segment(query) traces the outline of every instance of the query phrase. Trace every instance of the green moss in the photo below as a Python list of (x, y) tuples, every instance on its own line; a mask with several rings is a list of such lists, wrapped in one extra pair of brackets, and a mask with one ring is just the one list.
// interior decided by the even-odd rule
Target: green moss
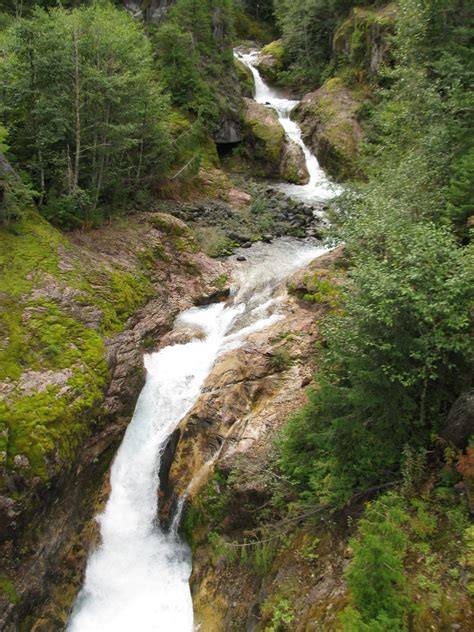
[(244, 64), (237, 60), (235, 60), (235, 66), (239, 82), (242, 95), (248, 97), (252, 97), (254, 93), (255, 85), (253, 77), (251, 72)]
[(278, 175), (280, 162), (285, 136), (284, 130), (275, 118), (273, 121), (269, 112), (265, 111), (257, 118), (252, 117), (249, 113), (244, 115), (243, 125), (246, 142), (250, 149), (251, 157), (260, 167), (260, 172), (256, 175)]
[[(6, 381), (8, 392), (0, 403), (0, 461), (10, 470), (20, 471), (24, 478), (40, 477), (45, 480), (73, 461), (78, 446), (91, 429), (99, 414), (108, 375), (104, 337), (121, 331), (130, 315), (155, 292), (146, 272), (152, 265), (152, 259), (166, 256), (161, 243), (139, 257), (143, 270), (128, 271), (97, 266), (90, 270), (65, 238), (36, 213), (30, 212), (11, 229), (0, 229), (0, 380)], [(87, 317), (91, 309), (97, 316), (97, 323), (93, 329), (86, 319), (81, 323), (81, 308)], [(41, 377), (31, 372), (40, 372)]]
[(282, 59), (284, 52), (283, 46), (281, 40), (277, 40), (268, 44), (262, 49), (261, 54), (266, 55), (271, 55), (280, 61)]
[(337, 181), (341, 181), (362, 176), (360, 165), (360, 146), (363, 136), (363, 132), (356, 122), (358, 113), (369, 92), (367, 87), (359, 86), (357, 90), (353, 89), (346, 84), (342, 77), (338, 76), (326, 81), (319, 90), (317, 98), (304, 106), (304, 113), (306, 117), (306, 125), (311, 129), (318, 125), (318, 141), (315, 149), (320, 163), (331, 175)]
[(17, 603), (18, 599), (15, 584), (10, 580), (4, 577), (0, 577), (0, 592), (6, 595), (10, 603)]
[(299, 184), (301, 183), (301, 179), (299, 175), (298, 170), (295, 165), (288, 165), (288, 167), (280, 173), (282, 179), (290, 183)]
[(217, 277), (211, 282), (211, 286), (214, 287), (219, 290), (222, 290), (226, 288), (228, 284), (229, 278), (227, 274), (223, 273)]
[[(260, 72), (267, 81), (274, 84), (281, 85), (284, 83), (284, 78), (283, 74), (284, 68), (284, 59), (285, 51), (281, 40), (276, 40), (264, 47), (261, 52), (263, 55), (258, 67)], [(269, 56), (266, 61), (265, 56)]]
[(66, 245), (66, 241), (57, 230), (52, 227), (36, 213), (30, 212), (10, 227), (0, 229), (0, 295), (6, 294), (12, 297), (20, 297), (26, 292), (30, 291), (40, 278), (47, 274), (58, 275), (59, 256), (58, 247)]
[(330, 79), (324, 84), (326, 89), (329, 91), (333, 91), (339, 89), (343, 86), (343, 82), (341, 78), (339, 77), (335, 77)]
[(184, 238), (180, 237), (173, 238), (173, 244), (178, 252), (189, 253), (195, 253), (199, 251), (199, 247), (193, 238), (188, 235), (188, 236)]
[(138, 253), (138, 258), (142, 266), (146, 270), (150, 270), (154, 269), (157, 261), (170, 262), (171, 259), (162, 243), (156, 243), (152, 248), (148, 248)]
[[(83, 412), (91, 410), (101, 402), (107, 377), (106, 351), (102, 337), (95, 331), (84, 326), (62, 312), (55, 303), (36, 301), (34, 310), (26, 323), (24, 336), (28, 343), (26, 362), (29, 367), (44, 370), (63, 371), (67, 369), (65, 384), (61, 383), (61, 387), (52, 385), (26, 396), (20, 391), (14, 391), (8, 399), (1, 404), (1, 418), (5, 420), (4, 427), (7, 431), (6, 451), (8, 467), (15, 468), (15, 456), (20, 455), (27, 457), (30, 466), (23, 474), (44, 477), (48, 474), (47, 458), (54, 453), (62, 460), (72, 459), (79, 437), (88, 431), (89, 423), (80, 416)], [(51, 469), (56, 470), (59, 466), (57, 459)]]
[(163, 214), (152, 216), (149, 220), (153, 227), (166, 235), (171, 236), (182, 236), (186, 234), (188, 230), (186, 226), (171, 216)]

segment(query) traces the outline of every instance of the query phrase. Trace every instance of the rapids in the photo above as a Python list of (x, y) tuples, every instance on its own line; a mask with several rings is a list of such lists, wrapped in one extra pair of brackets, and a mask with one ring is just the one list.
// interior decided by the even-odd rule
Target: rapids
[[(283, 238), (271, 244), (259, 244), (246, 253), (248, 260), (242, 267), (233, 296), (227, 304), (220, 303), (201, 308), (193, 308), (181, 314), (176, 321), (175, 328), (192, 327), (202, 332), (203, 336), (187, 343), (168, 346), (157, 352), (144, 357), (147, 379), (138, 401), (134, 415), (115, 458), (111, 472), (111, 493), (104, 512), (96, 517), (100, 527), (101, 543), (88, 560), (84, 585), (77, 598), (67, 628), (69, 632), (191, 632), (193, 628), (193, 606), (188, 582), (191, 570), (190, 550), (177, 533), (180, 515), (176, 515), (169, 533), (162, 530), (158, 521), (158, 496), (160, 459), (170, 435), (198, 398), (202, 386), (216, 358), (223, 352), (241, 345), (250, 334), (266, 327), (280, 318), (279, 308), (284, 291), (281, 282), (290, 274), (324, 252), (324, 248), (294, 239)], [(184, 504), (178, 501), (179, 513)]]

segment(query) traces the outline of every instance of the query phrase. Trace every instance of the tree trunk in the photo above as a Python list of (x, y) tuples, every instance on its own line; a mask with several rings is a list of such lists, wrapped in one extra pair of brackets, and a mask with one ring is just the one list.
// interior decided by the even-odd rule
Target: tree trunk
[(80, 73), (79, 45), (77, 29), (76, 26), (73, 31), (74, 63), (74, 99), (75, 121), (75, 151), (73, 175), (73, 192), (77, 191), (79, 180), (81, 145), (81, 96)]

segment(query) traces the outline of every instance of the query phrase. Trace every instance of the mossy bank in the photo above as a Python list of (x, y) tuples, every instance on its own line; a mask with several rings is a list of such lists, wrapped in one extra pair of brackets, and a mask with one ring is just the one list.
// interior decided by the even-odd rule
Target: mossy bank
[[(225, 273), (224, 265), (201, 254), (184, 222), (165, 214), (149, 213), (118, 220), (106, 228), (63, 235), (31, 210), (19, 221), (0, 230), (0, 341), (0, 435), (1, 447), (0, 482), (1, 486), (0, 525), (5, 573), (0, 588), (1, 622), (21, 621), (48, 589), (45, 573), (53, 575), (63, 549), (93, 508), (94, 489), (99, 483), (127, 423), (143, 381), (142, 354), (158, 343), (161, 335), (171, 327), (175, 315), (199, 296), (210, 292), (214, 280)], [(82, 493), (77, 496), (77, 485), (82, 481)], [(43, 550), (45, 536), (49, 546)]]

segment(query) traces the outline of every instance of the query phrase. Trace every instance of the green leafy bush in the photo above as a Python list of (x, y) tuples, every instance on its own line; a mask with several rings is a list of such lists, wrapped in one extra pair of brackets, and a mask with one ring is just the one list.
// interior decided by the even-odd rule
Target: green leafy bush
[(407, 617), (412, 607), (411, 599), (408, 593), (403, 563), (407, 550), (408, 538), (403, 528), (409, 517), (404, 509), (402, 500), (395, 494), (388, 494), (375, 502), (368, 504), (363, 517), (359, 522), (358, 537), (352, 540), (353, 558), (346, 574), (351, 600), (351, 604), (344, 612), (341, 618), (345, 632), (374, 632), (378, 630), (389, 630), (393, 632), (401, 632), (407, 629)]

